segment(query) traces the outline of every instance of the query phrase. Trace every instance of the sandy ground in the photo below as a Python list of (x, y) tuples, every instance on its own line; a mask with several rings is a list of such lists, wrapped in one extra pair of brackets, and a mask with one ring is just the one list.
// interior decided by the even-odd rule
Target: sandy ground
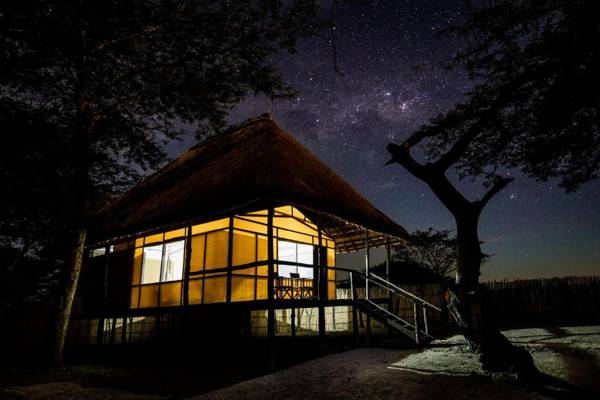
[[(363, 348), (320, 358), (268, 375), (236, 384), (226, 388), (192, 397), (197, 400), (236, 399), (260, 400), (281, 399), (437, 399), (515, 399), (600, 398), (600, 326), (522, 329), (504, 331), (511, 341), (527, 347), (541, 371), (557, 379), (539, 384), (522, 384), (510, 376), (489, 375), (481, 370), (476, 357), (466, 351), (464, 340), (459, 336), (433, 342), (431, 347), (425, 350), (403, 350), (379, 348)], [(0, 389), (0, 399), (124, 399), (159, 398), (155, 396), (138, 395), (102, 387), (85, 387), (75, 382), (38, 383), (27, 386)]]
[(527, 347), (540, 370), (559, 380), (537, 385), (523, 385), (510, 376), (492, 376), (481, 370), (476, 356), (466, 351), (464, 339), (459, 336), (433, 342), (431, 348), (421, 351), (364, 348), (321, 358), (266, 376), (237, 384), (221, 390), (198, 396), (195, 399), (318, 399), (322, 398), (331, 399), (471, 399), (475, 398), (500, 399), (600, 398), (600, 326), (510, 330), (504, 332), (511, 341)]

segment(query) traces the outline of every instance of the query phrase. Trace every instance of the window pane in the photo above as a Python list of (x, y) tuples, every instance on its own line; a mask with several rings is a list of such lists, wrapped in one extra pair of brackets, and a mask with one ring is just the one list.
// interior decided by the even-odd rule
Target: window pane
[[(282, 261), (297, 262), (296, 243), (279, 240), (277, 243), (278, 249), (278, 260)], [(284, 265), (280, 264), (278, 266), (278, 276), (283, 277), (290, 277), (290, 273), (297, 273), (297, 266)]]
[(289, 278), (290, 277), (290, 273), (296, 273), (297, 266), (281, 265), (279, 265), (278, 270), (278, 276), (281, 277), (285, 277)]
[(182, 279), (184, 259), (184, 240), (173, 242), (165, 244), (165, 256), (161, 280), (163, 282), (178, 280)]
[(204, 303), (207, 304), (207, 303), (224, 302), (226, 301), (227, 283), (227, 276), (218, 276), (216, 277), (208, 277), (205, 279), (204, 296)]
[(159, 282), (160, 278), (160, 271), (162, 255), (162, 245), (157, 245), (153, 246), (144, 247), (143, 252), (142, 278), (141, 282), (142, 284), (153, 283)]
[(203, 270), (204, 264), (204, 255), (205, 235), (200, 235), (198, 236), (193, 236), (191, 244), (191, 255), (190, 268), (191, 272), (195, 272)]
[(298, 272), (301, 278), (312, 279), (313, 279), (313, 272), (314, 272), (313, 268), (303, 267), (298, 267)]
[(203, 279), (194, 279), (189, 281), (189, 304), (200, 304), (202, 299)]
[(232, 262), (233, 266), (236, 266), (251, 263), (256, 261), (256, 236), (253, 234), (249, 234), (244, 232), (238, 231), (234, 231), (233, 244), (233, 257)]
[(205, 266), (205, 270), (214, 269), (226, 268), (228, 263), (228, 239), (229, 233), (226, 231), (218, 231), (207, 234)]
[(268, 257), (267, 252), (268, 251), (267, 246), (268, 242), (266, 237), (258, 235), (257, 252), (257, 261), (262, 261), (267, 260)]
[(232, 291), (231, 295), (232, 301), (243, 301), (254, 300), (255, 294), (254, 288), (255, 284), (255, 278), (232, 276)]
[(136, 248), (134, 252), (134, 259), (132, 277), (132, 284), (136, 285), (140, 284), (141, 274), (142, 269), (143, 249), (141, 248)]
[(177, 306), (181, 304), (181, 282), (174, 282), (161, 285), (160, 292), (160, 306)]
[(310, 264), (312, 265), (314, 261), (313, 255), (313, 251), (314, 247), (312, 245), (298, 244), (297, 247), (297, 262), (306, 264)]
[(158, 307), (158, 293), (159, 287), (160, 286), (157, 284), (152, 285), (141, 286), (140, 305), (141, 308), (154, 307)]
[(296, 243), (279, 240), (278, 243), (278, 259), (280, 260), (292, 262), (297, 262), (296, 257)]

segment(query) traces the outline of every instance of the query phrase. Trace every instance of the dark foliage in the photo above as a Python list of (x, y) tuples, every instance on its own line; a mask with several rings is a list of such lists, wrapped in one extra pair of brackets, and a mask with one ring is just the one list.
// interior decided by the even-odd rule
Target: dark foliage
[(6, 0), (0, 6), (0, 120), (3, 137), (12, 147), (4, 147), (0, 177), (3, 192), (0, 237), (3, 246), (16, 249), (10, 268), (26, 255), (40, 257), (39, 249), (57, 249), (46, 257), (67, 260), (57, 330), (63, 338), (80, 270), (89, 217), (109, 199), (127, 189), (149, 170), (155, 169), (165, 160), (163, 145), (180, 134), (182, 124), (194, 125), (199, 136), (223, 128), (228, 111), (246, 95), (289, 96), (293, 93), (270, 64), (270, 57), (281, 49), (294, 52), (296, 37), (313, 33), (315, 6), (312, 1), (290, 3), (276, 0), (206, 1), (127, 1), (115, 0), (66, 2), (53, 0)]
[(461, 176), (486, 175), (490, 184), (496, 175), (507, 168), (516, 168), (537, 179), (559, 178), (561, 186), (570, 191), (597, 177), (600, 166), (600, 85), (596, 76), (600, 66), (600, 4), (593, 0), (563, 0), (546, 2), (503, 0), (468, 8), (466, 22), (449, 30), (464, 38), (469, 45), (450, 62), (450, 67), (465, 67), (477, 86), (467, 95), (468, 101), (433, 119), (431, 124), (421, 129), (417, 135), (424, 135), (430, 139), (425, 148), (430, 157), (438, 157), (452, 149), (448, 161), (454, 161)]
[(451, 230), (446, 230), (438, 231), (430, 228), (426, 231), (418, 230), (412, 233), (409, 244), (404, 251), (408, 252), (408, 256), (422, 267), (430, 270), (435, 274), (441, 277), (447, 277), (455, 271), (457, 258), (456, 249), (456, 238), (451, 236)]
[[(79, 211), (76, 201), (84, 191), (90, 212), (131, 186), (149, 169), (155, 168), (164, 160), (163, 143), (177, 137), (181, 123), (195, 124), (199, 134), (223, 128), (228, 110), (248, 93), (261, 93), (271, 96), (285, 96), (293, 93), (267, 61), (281, 47), (293, 52), (296, 37), (312, 32), (308, 22), (315, 15), (312, 2), (287, 7), (276, 1), (197, 2), (193, 1), (91, 1), (75, 2), (19, 0), (3, 2), (0, 8), (0, 124), (2, 131), (0, 182), (3, 194), (1, 198), (0, 240), (3, 247), (14, 247), (18, 250), (11, 265), (25, 254), (31, 254), (61, 239)], [(76, 170), (84, 170), (85, 182), (76, 181)]]
[[(531, 357), (524, 351), (515, 348), (499, 333), (479, 282), (480, 268), (483, 256), (478, 235), (478, 224), (480, 213), (489, 201), (512, 181), (510, 169), (518, 169), (540, 181), (555, 177), (568, 192), (597, 177), (600, 168), (599, 87), (595, 74), (600, 62), (600, 20), (596, 19), (600, 9), (600, 3), (592, 0), (540, 2), (501, 0), (467, 5), (465, 21), (449, 31), (464, 37), (466, 44), (464, 50), (449, 63), (449, 67), (464, 67), (474, 80), (474, 89), (466, 94), (466, 101), (447, 112), (432, 119), (429, 124), (412, 133), (401, 145), (392, 144), (388, 146), (392, 159), (427, 184), (453, 216), (456, 222), (457, 242), (456, 286), (452, 288), (448, 308), (473, 350), (479, 352), (483, 366), (490, 370), (514, 370), (524, 377), (531, 377), (537, 373)], [(453, 168), (461, 179), (483, 177), (487, 192), (478, 200), (470, 200), (448, 179), (447, 172)], [(425, 162), (419, 162), (410, 153), (418, 145), (425, 156)]]

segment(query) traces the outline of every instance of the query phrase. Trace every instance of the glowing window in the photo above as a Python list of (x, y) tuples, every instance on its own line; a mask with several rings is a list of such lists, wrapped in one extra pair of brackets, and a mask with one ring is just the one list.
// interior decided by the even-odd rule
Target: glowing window
[(143, 247), (142, 276), (141, 283), (144, 284), (182, 280), (184, 261), (184, 240), (163, 244)]
[[(312, 245), (308, 245), (280, 240), (278, 240), (278, 260), (313, 265), (314, 261), (314, 249)], [(290, 277), (290, 273), (298, 273), (301, 278), (313, 279), (314, 268), (310, 267), (306, 267), (293, 265), (284, 265), (278, 264), (278, 275), (281, 277)]]
[(160, 272), (162, 256), (162, 251), (163, 245), (156, 245), (154, 246), (148, 246), (143, 248), (142, 278), (141, 281), (142, 284), (154, 283), (159, 282), (160, 278)]
[(182, 279), (184, 260), (184, 241), (182, 240), (165, 244), (165, 253), (164, 262), (162, 267), (161, 282), (173, 281)]

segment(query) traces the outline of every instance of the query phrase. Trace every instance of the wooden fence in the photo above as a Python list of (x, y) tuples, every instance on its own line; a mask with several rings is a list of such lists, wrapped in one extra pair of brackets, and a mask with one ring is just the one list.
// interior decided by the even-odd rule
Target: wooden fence
[(488, 282), (484, 284), (488, 291), (488, 298), (494, 311), (496, 319), (501, 326), (541, 324), (587, 324), (600, 322), (600, 277), (565, 277), (563, 278), (539, 279)]
[[(562, 278), (494, 281), (484, 283), (486, 290), (486, 297), (492, 308), (495, 320), (502, 327), (517, 326), (587, 324), (600, 323), (600, 277), (566, 277)], [(444, 325), (449, 318), (444, 298), (445, 290), (440, 284), (432, 283), (428, 284), (412, 285), (399, 284), (402, 288), (441, 308), (443, 313), (431, 312), (430, 321), (433, 325)], [(392, 296), (392, 311), (404, 319), (412, 320), (412, 302), (398, 296)], [(387, 294), (384, 288), (375, 287), (370, 289), (370, 299), (386, 298)], [(337, 298), (349, 298), (349, 289), (337, 289)], [(364, 297), (364, 288), (358, 288), (358, 298)]]

